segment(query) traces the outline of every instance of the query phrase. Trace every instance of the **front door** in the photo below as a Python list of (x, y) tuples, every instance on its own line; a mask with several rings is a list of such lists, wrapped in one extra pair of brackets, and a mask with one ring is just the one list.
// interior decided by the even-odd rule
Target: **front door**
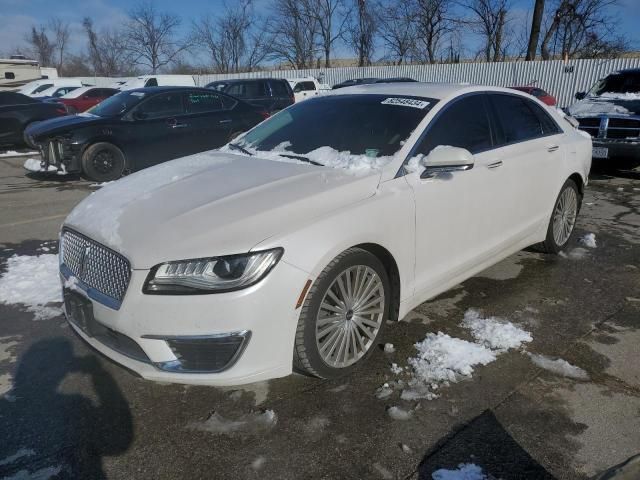
[(185, 120), (185, 113), (181, 91), (173, 91), (157, 94), (145, 100), (133, 111), (131, 116), (132, 120), (127, 134), (129, 147), (128, 158), (134, 170), (147, 167), (179, 156), (187, 148), (190, 125)]
[(412, 155), (427, 155), (438, 146), (451, 146), (468, 149), (474, 156), (474, 166), (470, 170), (439, 174), (431, 178), (422, 178), (422, 168), (405, 176), (413, 191), (415, 203), (416, 242), (415, 249), (415, 294), (422, 297), (429, 297), (449, 287), (468, 271), (485, 261), (503, 240), (501, 236), (502, 220), (497, 210), (504, 199), (503, 188), (505, 181), (501, 160), (493, 147), (493, 135), (485, 94), (472, 94), (457, 99), (438, 114), (430, 123)]

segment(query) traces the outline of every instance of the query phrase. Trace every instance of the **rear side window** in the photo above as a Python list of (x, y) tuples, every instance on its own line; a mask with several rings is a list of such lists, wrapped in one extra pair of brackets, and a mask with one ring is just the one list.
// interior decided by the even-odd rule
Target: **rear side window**
[(525, 141), (537, 138), (544, 135), (541, 121), (534, 111), (530, 106), (531, 102), (521, 97), (514, 95), (492, 94), (491, 99), (501, 130), (501, 138), (499, 143), (506, 144)]
[(268, 96), (265, 82), (261, 81), (254, 81), (250, 82), (239, 82), (231, 84), (225, 93), (242, 98), (252, 98)]
[(158, 83), (156, 78), (149, 78), (145, 84), (145, 87), (154, 87), (158, 86)]
[(145, 114), (148, 119), (168, 117), (181, 114), (183, 113), (183, 107), (181, 93), (175, 92), (165, 93), (153, 97), (141, 104), (138, 111)]
[(272, 82), (269, 82), (274, 96), (284, 97), (289, 96), (289, 92), (287, 88), (283, 82), (274, 81), (270, 81)]
[(186, 95), (186, 101), (187, 111), (190, 113), (215, 112), (223, 109), (223, 103), (221, 97), (217, 93), (197, 92), (191, 92)]
[(427, 155), (436, 147), (442, 145), (464, 148), (473, 154), (492, 148), (492, 139), (489, 118), (485, 106), (484, 95), (471, 95), (460, 99), (449, 105), (438, 115), (427, 129), (426, 134), (415, 153)]
[(546, 112), (544, 108), (537, 104), (531, 101), (525, 100), (526, 104), (532, 109), (538, 118), (541, 124), (542, 130), (543, 135), (552, 135), (559, 134), (563, 132), (562, 130), (551, 116)]

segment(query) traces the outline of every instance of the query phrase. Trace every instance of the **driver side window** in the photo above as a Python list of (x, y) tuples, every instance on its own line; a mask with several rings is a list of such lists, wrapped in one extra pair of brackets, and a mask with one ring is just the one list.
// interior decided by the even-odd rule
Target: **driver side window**
[(476, 94), (462, 98), (447, 106), (434, 120), (427, 128), (426, 134), (416, 149), (415, 154), (428, 155), (436, 146), (452, 146), (466, 149), (473, 154), (481, 152), (492, 148), (492, 138), (490, 125), (483, 94)]
[(147, 119), (162, 118), (180, 115), (184, 113), (183, 109), (182, 96), (181, 92), (170, 92), (156, 95), (143, 103), (138, 107), (137, 111), (144, 114)]

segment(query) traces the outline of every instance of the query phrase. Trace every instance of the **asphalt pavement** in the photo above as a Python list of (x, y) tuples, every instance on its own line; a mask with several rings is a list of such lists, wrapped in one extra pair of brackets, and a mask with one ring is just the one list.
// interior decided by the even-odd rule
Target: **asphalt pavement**
[[(460, 464), (478, 464), (486, 475), (504, 479), (584, 479), (640, 453), (640, 176), (594, 174), (587, 189), (575, 234), (565, 256), (550, 256), (524, 250), (411, 312), (403, 321), (388, 325), (384, 341), (395, 344), (394, 353), (377, 352), (366, 365), (349, 377), (329, 382), (298, 375), (237, 388), (216, 388), (153, 383), (139, 378), (95, 352), (75, 336), (62, 317), (39, 321), (21, 306), (0, 304), (0, 478), (221, 479), (429, 479), (437, 469), (458, 469)], [(382, 400), (374, 394), (381, 385), (395, 378), (389, 368), (392, 361), (404, 367), (416, 351), (414, 344), (435, 331), (470, 340), (469, 333), (459, 326), (465, 312), (471, 308), (515, 322), (530, 332), (534, 340), (525, 346), (528, 352), (564, 360), (586, 371), (589, 379), (574, 379), (540, 368), (523, 351), (511, 350), (489, 365), (476, 367), (473, 377), (442, 389), (435, 400), (401, 401), (398, 392)], [(37, 255), (45, 244), (55, 252), (58, 229), (66, 214), (95, 188), (79, 178), (27, 176), (17, 159), (0, 159), (0, 275), (12, 255)], [(394, 405), (412, 412), (407, 420), (392, 419), (387, 410)], [(586, 233), (595, 233), (597, 248), (587, 248), (577, 240)]]

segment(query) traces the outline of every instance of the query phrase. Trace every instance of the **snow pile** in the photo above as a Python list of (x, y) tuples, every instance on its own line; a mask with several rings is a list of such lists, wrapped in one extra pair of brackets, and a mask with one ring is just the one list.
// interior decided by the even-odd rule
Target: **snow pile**
[(588, 380), (589, 376), (587, 372), (581, 368), (573, 365), (566, 361), (559, 358), (554, 360), (543, 355), (528, 353), (528, 355), (532, 362), (539, 367), (549, 371), (558, 375), (580, 380)]
[[(380, 400), (389, 397), (394, 389), (402, 389), (401, 399), (409, 401), (423, 399), (431, 400), (438, 397), (437, 391), (441, 388), (471, 377), (476, 366), (488, 364), (496, 360), (497, 356), (511, 349), (518, 349), (524, 344), (532, 341), (532, 335), (513, 323), (494, 317), (483, 318), (477, 311), (471, 309), (466, 312), (461, 326), (469, 329), (475, 341), (471, 342), (463, 339), (452, 337), (442, 332), (428, 334), (424, 340), (415, 344), (418, 355), (407, 360), (411, 369), (409, 379), (386, 383), (375, 393)], [(403, 368), (392, 363), (392, 372), (397, 375), (403, 372)]]
[(262, 456), (258, 456), (257, 458), (252, 461), (251, 466), (254, 470), (258, 471), (259, 470), (263, 467), (266, 462), (266, 457)]
[(615, 92), (605, 92), (600, 95), (600, 98), (612, 99), (623, 100), (640, 100), (640, 93), (634, 92), (617, 93)]
[[(320, 147), (307, 153), (299, 154), (286, 149), (290, 146), (290, 142), (283, 142), (270, 151), (256, 150), (250, 144), (240, 141), (237, 143), (253, 155), (259, 158), (289, 163), (309, 163), (302, 160), (283, 156), (287, 155), (303, 157), (327, 167), (343, 169), (354, 172), (360, 172), (364, 173), (374, 170), (379, 170), (390, 162), (394, 156), (382, 156), (378, 157), (373, 155), (359, 154), (352, 154), (348, 151), (339, 151), (327, 146)], [(244, 153), (226, 145), (219, 149), (219, 151), (236, 154), (242, 154)]]
[(589, 248), (595, 248), (597, 247), (595, 234), (593, 233), (589, 233), (580, 238), (579, 242)]
[(50, 306), (49, 304), (62, 302), (58, 265), (58, 256), (54, 254), (44, 254), (35, 256), (14, 255), (7, 260), (7, 271), (0, 278), (0, 302), (7, 304), (22, 304), (26, 306), (28, 311), (33, 312), (36, 320), (52, 318), (61, 314), (60, 308)]
[(628, 115), (632, 113), (629, 110), (622, 106), (609, 101), (612, 98), (600, 100), (596, 98), (589, 98), (588, 100), (584, 100), (574, 104), (569, 109), (569, 114), (576, 117), (583, 116), (592, 116), (605, 114)]
[(194, 423), (189, 426), (193, 429), (210, 432), (216, 434), (224, 434), (228, 435), (239, 434), (253, 434), (268, 431), (277, 423), (277, 416), (273, 410), (266, 410), (263, 412), (255, 412), (243, 415), (235, 420), (225, 418), (217, 412), (213, 412), (206, 421)]
[(37, 155), (38, 153), (37, 151), (19, 152), (11, 150), (8, 150), (0, 153), (0, 157), (12, 157), (16, 156), (33, 155)]
[(413, 413), (411, 410), (405, 410), (400, 407), (392, 406), (387, 409), (387, 413), (392, 419), (397, 420), (404, 421), (408, 420), (412, 417)]
[(502, 351), (519, 348), (523, 343), (527, 343), (533, 340), (531, 334), (510, 322), (499, 319), (495, 317), (482, 318), (478, 312), (470, 308), (465, 314), (462, 326), (469, 329), (472, 335), (477, 342), (491, 349)]
[(425, 165), (429, 163), (430, 159), (429, 158), (433, 153), (445, 150), (451, 150), (452, 155), (458, 150), (462, 150), (458, 147), (455, 147), (447, 145), (438, 145), (426, 156), (422, 154), (419, 154), (411, 158), (404, 166), (405, 172), (412, 173), (424, 169)]
[(114, 182), (115, 181), (106, 181), (108, 182), (94, 183), (89, 185), (91, 189), (92, 188), (101, 188)]
[(395, 352), (395, 348), (393, 344), (389, 343), (386, 343), (384, 346), (384, 352), (390, 354)]
[(483, 472), (482, 468), (474, 464), (459, 464), (457, 470), (440, 469), (432, 473), (432, 480), (487, 480), (488, 478)]
[(49, 165), (48, 170), (45, 170), (42, 164), (41, 160), (36, 159), (32, 158), (28, 158), (24, 164), (24, 168), (29, 171), (34, 172), (46, 172), (44, 171), (54, 172), (58, 170), (54, 165)]

